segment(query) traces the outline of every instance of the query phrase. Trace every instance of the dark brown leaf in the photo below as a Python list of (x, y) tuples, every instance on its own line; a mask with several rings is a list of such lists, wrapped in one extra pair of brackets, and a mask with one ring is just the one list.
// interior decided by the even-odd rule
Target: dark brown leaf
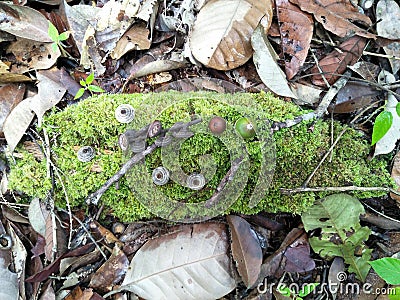
[(285, 252), (286, 264), (284, 269), (288, 272), (298, 272), (302, 273), (315, 269), (315, 264), (314, 260), (310, 258), (310, 246), (307, 240), (306, 234), (304, 234), (301, 239), (299, 239), (294, 247), (288, 247)]
[(228, 215), (227, 219), (230, 229), (232, 242), (231, 247), (233, 257), (237, 265), (238, 271), (248, 289), (257, 281), (259, 275), (263, 257), (261, 248), (258, 240), (249, 223), (242, 218), (234, 215)]
[(24, 96), (25, 90), (25, 84), (8, 84), (0, 87), (0, 136), (3, 136), (2, 128), (5, 120), (8, 115), (11, 111), (18, 103), (22, 101)]
[(282, 46), (285, 57), (285, 70), (288, 80), (292, 79), (297, 73), (304, 62), (307, 56), (313, 32), (313, 19), (310, 15), (302, 11), (296, 6), (290, 3), (289, 0), (277, 0), (276, 2), (278, 19), (280, 26), (280, 33), (282, 40)]
[[(319, 62), (319, 66), (329, 84), (334, 83), (340, 76), (335, 74), (341, 74), (345, 71), (348, 66), (355, 64), (362, 54), (364, 48), (366, 44), (366, 39), (358, 36), (354, 36), (345, 41), (341, 44), (338, 47), (340, 51), (336, 50), (336, 49), (331, 52), (321, 60)], [(312, 83), (319, 86), (325, 86), (325, 82), (320, 74), (312, 76)], [(312, 74), (319, 73), (317, 66), (314, 66), (310, 71)]]
[(379, 100), (377, 96), (380, 95), (380, 92), (369, 85), (365, 83), (357, 82), (348, 82), (344, 87), (340, 89), (337, 95), (335, 104), (332, 108), (334, 113), (350, 113), (367, 106), (374, 102)]
[[(395, 182), (397, 186), (397, 191), (399, 191), (400, 193), (400, 152), (398, 152), (395, 156), (393, 161), (393, 165), (392, 169), (391, 176)], [(399, 203), (400, 203), (400, 196), (393, 193), (390, 193), (391, 198), (395, 200)]]
[(349, 20), (361, 22), (367, 25), (371, 25), (371, 20), (365, 15), (360, 13), (356, 7), (352, 5), (349, 0), (312, 0), (308, 1), (300, 0), (289, 0), (294, 4), (298, 5), (302, 10), (313, 14), (317, 21), (327, 30), (341, 37), (349, 36), (354, 34), (368, 38), (374, 38), (377, 36), (357, 26), (350, 22)]
[(125, 274), (127, 270), (129, 265), (129, 261), (125, 254), (117, 247), (114, 247), (111, 257), (98, 269), (92, 277), (89, 286), (95, 289), (99, 290), (103, 292), (107, 292), (111, 291), (114, 284), (120, 281)]

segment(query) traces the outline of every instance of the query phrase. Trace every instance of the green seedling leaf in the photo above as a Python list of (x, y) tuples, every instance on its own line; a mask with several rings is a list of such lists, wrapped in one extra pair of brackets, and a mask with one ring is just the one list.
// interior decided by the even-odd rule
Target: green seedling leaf
[(86, 87), (86, 82), (84, 80), (80, 80), (80, 84), (82, 87)]
[(396, 108), (397, 115), (400, 116), (400, 103), (397, 103)]
[[(364, 213), (364, 209), (358, 199), (346, 194), (336, 194), (327, 197), (317, 202), (304, 213), (302, 215), (302, 220), (306, 231), (317, 229), (321, 229), (321, 237), (313, 237), (309, 239), (310, 244), (315, 252), (320, 254), (324, 258), (331, 259), (336, 256), (343, 257), (345, 261), (349, 266), (349, 272), (354, 272), (359, 280), (364, 281), (370, 269), (368, 262), (372, 252), (364, 246), (364, 241), (368, 239), (370, 232), (369, 227), (361, 227), (359, 220), (360, 214)], [(355, 256), (355, 252), (360, 246), (363, 254), (361, 257)]]
[(90, 85), (94, 80), (94, 73), (90, 73), (86, 79), (85, 81), (87, 85)]
[(78, 99), (78, 98), (82, 97), (85, 91), (85, 90), (84, 88), (80, 88), (76, 94), (74, 98), (74, 100)]
[(300, 297), (304, 297), (310, 294), (319, 284), (320, 283), (311, 283), (304, 285), (300, 291), (299, 290), (298, 296)]
[(370, 261), (369, 263), (375, 271), (380, 277), (386, 281), (386, 283), (394, 285), (400, 285), (400, 259), (399, 259), (388, 257), (380, 259), (374, 261)]
[(53, 51), (56, 52), (58, 47), (56, 43), (54, 41), (54, 44), (53, 42), (51, 46)]
[[(372, 138), (372, 142), (371, 145), (373, 145), (379, 141), (388, 131), (392, 125), (393, 121), (393, 116), (391, 112), (387, 111), (383, 111), (376, 117), (375, 122), (373, 128)], [(397, 106), (396, 109), (397, 111)]]
[(93, 92), (97, 92), (101, 93), (105, 91), (101, 88), (97, 86), (93, 85), (90, 85), (87, 87), (89, 91)]
[(59, 38), (59, 34), (57, 28), (50, 22), (49, 21), (48, 33), (49, 37), (56, 43), (57, 43)]
[(61, 41), (67, 40), (69, 37), (70, 33), (71, 32), (67, 31), (62, 33), (58, 36), (58, 40)]

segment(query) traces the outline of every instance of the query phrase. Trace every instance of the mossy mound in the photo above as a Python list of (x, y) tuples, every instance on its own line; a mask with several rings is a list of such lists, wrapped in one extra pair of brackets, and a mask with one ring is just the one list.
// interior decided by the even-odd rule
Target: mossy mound
[[(297, 107), (267, 94), (220, 94), (199, 92), (195, 93), (168, 92), (155, 94), (103, 95), (85, 100), (62, 111), (54, 111), (45, 118), (43, 125), (49, 135), (54, 164), (60, 169), (71, 206), (81, 206), (89, 194), (97, 190), (103, 183), (117, 172), (126, 159), (118, 145), (118, 136), (128, 128), (138, 129), (158, 118), (166, 129), (178, 121), (187, 122), (195, 115), (222, 116), (231, 128), (239, 117), (245, 116), (256, 122), (258, 133), (268, 132), (267, 120), (282, 121), (305, 113)], [(259, 179), (263, 158), (259, 149), (265, 146), (258, 138), (242, 141), (249, 156), (247, 173), (248, 179), (244, 187), (238, 191), (237, 200), (226, 212), (255, 213), (260, 211), (301, 213), (312, 204), (315, 198), (327, 194), (305, 193), (288, 196), (281, 195), (279, 188), (292, 188), (300, 186), (317, 165), (331, 145), (331, 122), (317, 121), (312, 124), (304, 123), (275, 133), (276, 160), (275, 173), (270, 188), (255, 207), (250, 208), (248, 202)], [(349, 128), (334, 149), (332, 162), (326, 161), (316, 173), (308, 186), (338, 186), (353, 185), (365, 187), (372, 186), (391, 186), (392, 182), (386, 168), (387, 161), (378, 159), (368, 160), (369, 145), (362, 135)], [(215, 170), (203, 190), (195, 191), (171, 181), (163, 186), (155, 186), (146, 192), (151, 194), (156, 190), (171, 199), (188, 203), (205, 201), (213, 195), (217, 186), (231, 167), (231, 157), (229, 141), (221, 142), (221, 137), (204, 132), (184, 141), (176, 158), (183, 171), (187, 174), (203, 171), (201, 155), (214, 162)], [(100, 199), (106, 206), (106, 212), (111, 212), (124, 221), (130, 221), (150, 217), (152, 213), (138, 201), (138, 191), (133, 192), (131, 187), (140, 183), (141, 178), (150, 178), (153, 168), (163, 165), (162, 151), (159, 147), (147, 157), (141, 169), (133, 169), (128, 180), (124, 176), (116, 186), (112, 186)], [(39, 161), (23, 149), (19, 147), (22, 157), (10, 168), (9, 187), (14, 190), (22, 191), (30, 196), (44, 198), (52, 186), (51, 179), (46, 177), (46, 161)], [(135, 109), (135, 120), (129, 125), (119, 123), (114, 116), (115, 109), (122, 103), (130, 103)], [(96, 150), (96, 157), (86, 164), (77, 160), (77, 151), (80, 147), (90, 145)], [(55, 180), (54, 197), (58, 206), (65, 206), (65, 197), (59, 182)], [(356, 192), (355, 196), (361, 197), (380, 196), (384, 192)], [(334, 122), (334, 137), (344, 128), (340, 123)], [(154, 143), (154, 139), (149, 139), (148, 144)]]

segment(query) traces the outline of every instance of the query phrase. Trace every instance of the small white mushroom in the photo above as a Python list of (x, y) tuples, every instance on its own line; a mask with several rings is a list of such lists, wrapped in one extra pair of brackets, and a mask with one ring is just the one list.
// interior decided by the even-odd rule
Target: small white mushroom
[(193, 190), (199, 190), (203, 188), (206, 182), (204, 175), (198, 173), (194, 173), (187, 177), (186, 183), (187, 187), (188, 187)]
[(78, 150), (77, 155), (78, 160), (82, 162), (88, 162), (92, 160), (94, 158), (95, 154), (95, 150), (90, 146), (83, 146)]
[(157, 185), (162, 185), (166, 184), (169, 180), (170, 175), (168, 170), (164, 167), (160, 166), (162, 167), (157, 167), (157, 168), (153, 170), (152, 175), (153, 182)]
[(134, 120), (135, 115), (135, 111), (133, 107), (131, 105), (127, 104), (122, 104), (118, 106), (115, 111), (115, 118), (121, 123), (129, 123)]

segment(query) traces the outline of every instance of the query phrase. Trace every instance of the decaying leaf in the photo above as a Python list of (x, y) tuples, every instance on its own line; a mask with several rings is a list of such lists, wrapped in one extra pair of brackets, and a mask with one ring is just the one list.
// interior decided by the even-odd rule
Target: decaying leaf
[(116, 45), (115, 49), (111, 53), (111, 57), (114, 59), (118, 59), (128, 52), (132, 50), (144, 50), (150, 48), (151, 42), (148, 36), (150, 32), (149, 29), (147, 29), (145, 24), (138, 24), (133, 25), (119, 40)]
[(59, 217), (55, 216), (55, 212), (51, 212), (47, 217), (45, 221), (45, 233), (44, 237), (46, 242), (45, 249), (45, 256), (48, 261), (52, 261), (56, 258), (64, 254), (67, 249), (67, 240), (65, 232), (58, 222)]
[[(25, 278), (25, 271), (27, 255), (27, 251), (24, 245), (18, 235), (13, 224), (7, 223), (8, 231), (13, 242), (11, 249), (12, 253), (13, 261), (13, 265), (15, 272), (20, 280), (20, 278)], [(20, 282), (19, 286), (19, 290), (21, 295), (25, 295), (25, 286), (24, 284)], [(0, 299), (4, 299), (1, 296)], [(4, 298), (7, 299), (9, 298)]]
[(312, 0), (308, 1), (296, 0), (289, 0), (294, 4), (298, 5), (302, 10), (313, 14), (317, 21), (327, 30), (341, 37), (351, 36), (355, 34), (362, 37), (369, 38), (375, 38), (375, 35), (364, 30), (350, 22), (350, 20), (360, 22), (370, 26), (372, 21), (365, 15), (359, 12), (356, 6), (355, 6), (348, 0)]
[(38, 199), (40, 198), (33, 198), (29, 206), (28, 213), (29, 221), (33, 229), (43, 237), (45, 236), (46, 224), (46, 220), (49, 213), (44, 207), (44, 204)]
[[(331, 52), (321, 60), (319, 62), (319, 66), (329, 84), (334, 83), (340, 76), (335, 74), (343, 74), (347, 67), (352, 65), (356, 63), (361, 56), (367, 41), (366, 39), (358, 36), (355, 36), (348, 39), (339, 45), (337, 51), (336, 49)], [(319, 86), (326, 86), (325, 82), (320, 74), (312, 76), (312, 83)], [(309, 71), (313, 74), (319, 73), (318, 67), (316, 65)]]
[(92, 277), (89, 286), (95, 289), (99, 290), (103, 292), (108, 292), (112, 289), (113, 285), (120, 281), (127, 271), (129, 265), (129, 261), (124, 252), (115, 246), (110, 257), (95, 273)]
[(62, 83), (62, 75), (63, 71), (56, 68), (55, 69), (40, 71), (37, 72), (38, 86), (38, 94), (30, 98), (31, 105), (31, 109), (35, 112), (38, 118), (40, 124), (45, 113), (47, 111), (56, 105), (62, 98), (66, 91), (65, 87)]
[(230, 228), (232, 244), (231, 245), (231, 251), (237, 265), (238, 271), (244, 282), (249, 289), (257, 280), (259, 275), (263, 257), (262, 250), (258, 240), (249, 223), (241, 217), (233, 215), (228, 215), (227, 220)]
[(3, 129), (4, 135), (7, 141), (8, 145), (10, 151), (13, 151), (17, 145), (32, 121), (34, 116), (34, 114), (31, 109), (31, 102), (29, 98), (20, 102), (10, 113), (6, 119), (3, 125)]
[[(309, 238), (309, 241), (314, 251), (323, 257), (332, 259), (336, 256), (343, 257), (346, 264), (349, 264), (348, 272), (354, 272), (359, 280), (364, 281), (370, 269), (368, 262), (371, 256), (372, 249), (367, 249), (364, 243), (368, 238), (371, 232), (368, 227), (362, 227), (359, 220), (360, 214), (364, 213), (364, 208), (359, 200), (346, 194), (334, 194), (323, 199), (317, 202), (304, 213), (302, 215), (302, 220), (306, 231), (317, 229), (322, 229), (321, 236)], [(362, 254), (357, 256), (356, 249)]]
[(18, 103), (22, 101), (25, 91), (25, 84), (8, 84), (0, 87), (0, 136), (3, 134), (2, 129), (4, 122), (6, 118), (10, 112)]
[(232, 83), (223, 80), (212, 78), (208, 78), (194, 77), (192, 78), (188, 78), (175, 81), (171, 82), (168, 84), (162, 86), (155, 91), (158, 92), (172, 90), (186, 92), (204, 90), (213, 91), (221, 93), (229, 93), (242, 92), (245, 90)]
[(4, 2), (0, 2), (0, 20), (2, 20), (0, 23), (0, 30), (1, 30), (22, 38), (33, 40), (41, 42), (52, 42), (52, 41), (48, 34), (49, 23), (47, 19), (38, 11), (28, 7), (24, 6), (14, 5), (8, 4)]
[(293, 85), (293, 89), (296, 95), (297, 95), (297, 99), (294, 100), (295, 103), (299, 105), (307, 105), (311, 106), (319, 102), (321, 93), (323, 92), (323, 90), (319, 88), (317, 88), (311, 85), (302, 84), (294, 81)]
[[(113, 291), (112, 294), (119, 290), (128, 290), (145, 299), (187, 299), (196, 295), (196, 299), (219, 299), (234, 289), (236, 285), (231, 273), (231, 263), (227, 252), (228, 248), (228, 240), (225, 225), (218, 223), (201, 223), (199, 224), (178, 226), (172, 233), (148, 241), (134, 256), (120, 289)], [(112, 293), (108, 293), (103, 297), (106, 297)]]
[(348, 82), (344, 87), (340, 89), (337, 95), (335, 104), (331, 110), (335, 113), (349, 113), (357, 111), (361, 108), (366, 107), (372, 103), (378, 101), (379, 99), (378, 97), (381, 93), (366, 83), (360, 82)]
[(57, 59), (61, 54), (58, 47), (54, 50), (51, 43), (46, 43), (38, 42), (27, 39), (17, 39), (17, 41), (11, 43), (7, 50), (8, 53), (12, 53), (15, 57), (16, 63), (11, 66), (11, 72), (21, 74), (33, 70), (47, 69), (51, 67), (56, 63)]
[(190, 35), (190, 47), (195, 58), (203, 64), (208, 67), (220, 70), (229, 70), (237, 67), (245, 63), (251, 56), (253, 52), (250, 41), (253, 31), (263, 16), (266, 15), (268, 19), (266, 26), (268, 30), (271, 23), (272, 17), (272, 2), (269, 0), (263, 0), (259, 1), (253, 0), (211, 0), (204, 5), (200, 11), (194, 24), (193, 29)]
[(261, 79), (266, 86), (273, 92), (281, 96), (293, 98), (297, 98), (296, 97), (290, 88), (287, 82), (286, 77), (282, 70), (278, 66), (276, 61), (278, 57), (265, 35), (263, 27), (260, 24), (254, 31), (251, 38), (251, 43), (254, 50), (253, 59), (255, 65), (258, 73)]
[(354, 66), (349, 66), (350, 69), (358, 74), (364, 79), (368, 81), (374, 81), (378, 75), (380, 71), (380, 67), (379, 66), (369, 62), (365, 61), (360, 61), (353, 65)]
[(285, 70), (288, 80), (292, 79), (303, 65), (308, 53), (313, 32), (313, 19), (310, 15), (302, 11), (296, 6), (290, 3), (289, 0), (277, 0), (276, 2), (279, 25), (280, 35), (282, 39), (282, 47), (285, 57)]
[[(387, 38), (398, 39), (400, 35), (400, 7), (396, 1), (390, 0), (381, 0), (377, 3), (376, 12), (376, 17), (379, 21), (376, 26), (377, 28), (377, 33), (381, 36)], [(400, 57), (400, 42), (394, 42), (382, 48), (388, 55), (396, 57)], [(400, 62), (398, 59), (388, 58), (391, 65), (393, 74), (396, 74), (400, 68)]]
[(0, 257), (0, 299), (3, 299), (18, 300), (19, 298), (18, 279), (17, 274), (10, 271), (5, 263), (4, 259)]

